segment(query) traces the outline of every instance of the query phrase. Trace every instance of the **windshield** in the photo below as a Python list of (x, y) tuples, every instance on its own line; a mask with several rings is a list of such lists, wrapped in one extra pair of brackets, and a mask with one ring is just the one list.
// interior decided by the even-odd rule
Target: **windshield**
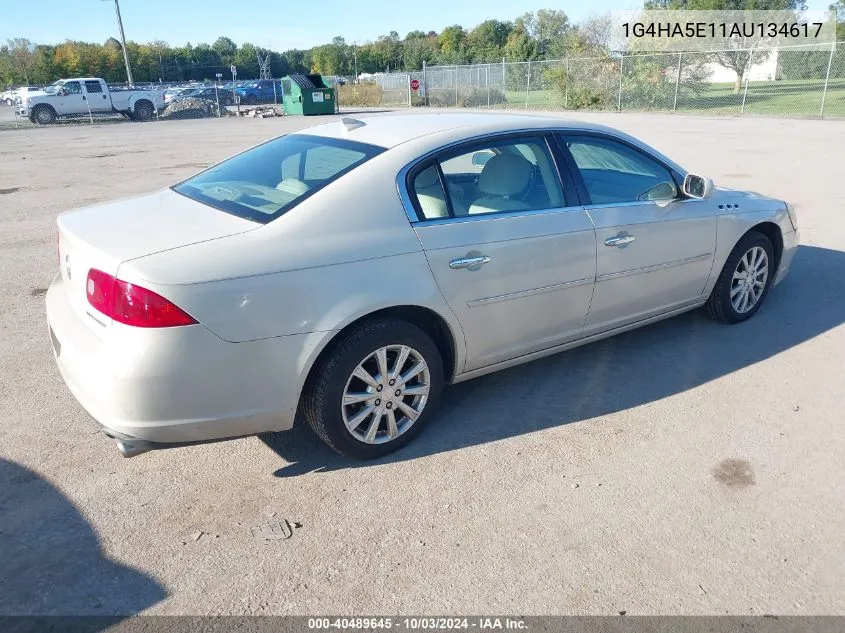
[(43, 89), (45, 93), (50, 94), (55, 94), (61, 87), (64, 83), (64, 80), (60, 80), (53, 83)]
[(263, 223), (272, 221), (303, 200), (385, 150), (381, 147), (334, 138), (327, 138), (298, 134), (292, 134), (270, 141), (227, 160), (173, 187), (175, 191), (190, 198), (239, 217)]

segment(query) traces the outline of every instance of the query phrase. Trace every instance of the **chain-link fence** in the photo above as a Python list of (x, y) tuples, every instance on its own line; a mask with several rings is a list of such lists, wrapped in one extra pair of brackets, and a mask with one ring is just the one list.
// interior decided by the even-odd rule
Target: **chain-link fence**
[(770, 50), (736, 49), (727, 51), (650, 53), (542, 61), (493, 63), (429, 67), (410, 73), (379, 74), (357, 83), (358, 95), (369, 85), (375, 87), (367, 99), (345, 104), (393, 107), (429, 106), (436, 107), (553, 109), (607, 111), (651, 111), (711, 114), (760, 114), (767, 115), (845, 117), (845, 41), (834, 44), (808, 45)]
[[(335, 76), (324, 77), (325, 83), (335, 88), (338, 107), (372, 106), (381, 107), (409, 107), (512, 108), (553, 110), (644, 111), (818, 117), (845, 117), (845, 41), (832, 44), (795, 46), (769, 50), (738, 49), (706, 52), (648, 53), (536, 61), (426, 67), (418, 71), (374, 75), (367, 79)], [(135, 84), (130, 94), (126, 86), (110, 85), (111, 98), (118, 103), (139, 103), (140, 90), (153, 105), (152, 112), (133, 108), (110, 117), (148, 118), (160, 120), (231, 116), (248, 111), (255, 116), (280, 115), (284, 80), (225, 81), (223, 77), (217, 82), (195, 82)], [(82, 107), (78, 119), (92, 123), (105, 118)]]

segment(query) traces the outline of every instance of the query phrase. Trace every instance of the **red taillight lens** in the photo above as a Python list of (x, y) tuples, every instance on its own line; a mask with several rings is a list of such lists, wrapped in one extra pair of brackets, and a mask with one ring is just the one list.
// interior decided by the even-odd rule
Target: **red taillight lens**
[(86, 294), (89, 302), (94, 308), (118, 322), (131, 326), (150, 328), (182, 326), (196, 324), (196, 320), (169, 301), (156, 293), (139, 286), (123, 281), (96, 269), (91, 269), (88, 274), (86, 285)]

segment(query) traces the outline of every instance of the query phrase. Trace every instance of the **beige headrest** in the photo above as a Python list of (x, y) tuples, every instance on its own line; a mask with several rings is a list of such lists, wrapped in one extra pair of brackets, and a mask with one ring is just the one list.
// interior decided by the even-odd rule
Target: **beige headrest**
[(516, 195), (526, 189), (530, 182), (532, 173), (532, 164), (521, 155), (511, 154), (497, 154), (488, 160), (479, 177), (478, 188), (483, 194), (502, 196)]

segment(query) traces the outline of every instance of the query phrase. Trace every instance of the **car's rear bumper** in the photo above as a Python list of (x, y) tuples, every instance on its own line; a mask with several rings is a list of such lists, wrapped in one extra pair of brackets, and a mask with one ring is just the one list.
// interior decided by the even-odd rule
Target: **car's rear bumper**
[(775, 285), (779, 283), (785, 278), (789, 271), (800, 243), (800, 235), (798, 229), (789, 233), (783, 234), (783, 250), (777, 276), (774, 283)]
[(244, 343), (225, 342), (202, 325), (154, 329), (136, 328), (115, 323), (99, 332), (72, 308), (64, 282), (58, 275), (46, 295), (47, 320), (58, 366), (66, 385), (81, 405), (109, 434), (119, 438), (159, 443), (197, 442), (288, 429), (292, 426), (305, 372), (303, 362), (326, 333), (297, 335)]

